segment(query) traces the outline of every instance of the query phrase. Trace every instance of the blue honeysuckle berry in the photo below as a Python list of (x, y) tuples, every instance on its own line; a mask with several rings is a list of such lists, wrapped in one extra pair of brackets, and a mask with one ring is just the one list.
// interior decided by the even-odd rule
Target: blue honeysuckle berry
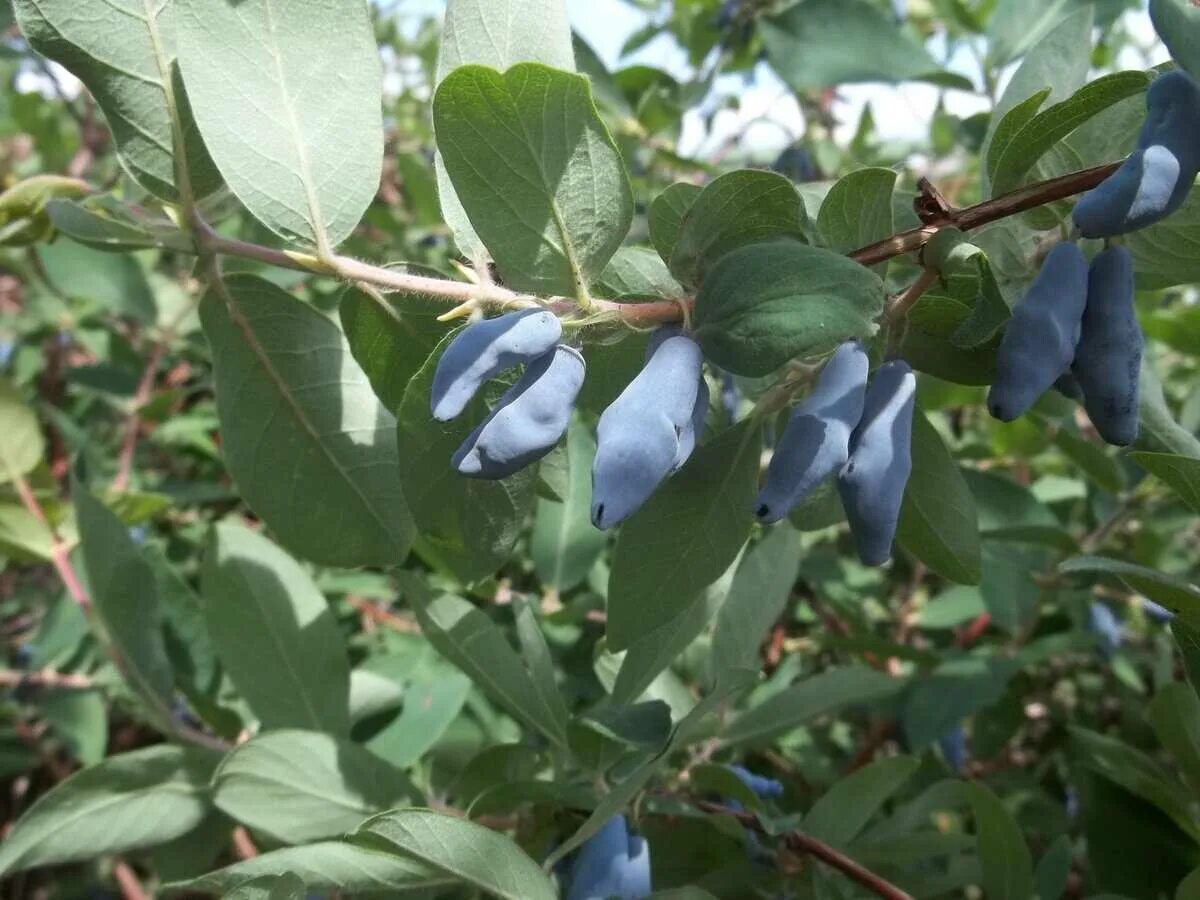
[(863, 415), (870, 359), (861, 343), (852, 341), (841, 345), (823, 368), (810, 395), (794, 409), (772, 456), (764, 483), (755, 501), (756, 517), (764, 524), (772, 524), (784, 518), (816, 489), (842, 468), (849, 459), (851, 438)]
[(1140, 376), (1144, 339), (1136, 314), (1133, 257), (1125, 246), (1112, 246), (1100, 253), (1093, 262), (1090, 270), (1087, 302), (1072, 370), (1084, 395), (1084, 407), (1098, 433), (1108, 443), (1120, 446), (1132, 444), (1138, 436), (1140, 420)]
[(448, 421), (460, 415), (483, 384), (503, 371), (523, 363), (532, 363), (555, 347), (562, 335), (561, 323), (553, 313), (539, 309), (527, 309), (476, 322), (461, 330), (443, 353), (438, 362), (431, 391), (431, 414), (439, 421)]
[(1025, 414), (1043, 394), (1059, 381), (1075, 359), (1088, 297), (1089, 271), (1086, 257), (1074, 243), (1063, 243), (1055, 247), (1046, 258), (1036, 279), (1015, 308), (997, 350), (996, 377), (988, 395), (988, 408), (993, 417), (1004, 422), (1010, 422)]
[(695, 447), (707, 417), (709, 396), (703, 373), (703, 354), (698, 344), (675, 326), (660, 328), (651, 339), (644, 368), (602, 414), (597, 429), (597, 449), (592, 472), (593, 491), (591, 516), (594, 527), (604, 530), (612, 529), (637, 511), (669, 476), (683, 466)]
[(1175, 618), (1175, 614), (1168, 609), (1148, 599), (1143, 599), (1142, 606), (1144, 612), (1148, 618), (1159, 624), (1166, 624), (1170, 622)]
[(1122, 644), (1122, 635), (1120, 622), (1113, 611), (1107, 604), (1097, 601), (1092, 603), (1089, 610), (1088, 630), (1097, 638), (1097, 647), (1100, 655), (1105, 659), (1110, 661)]
[(910, 366), (901, 359), (883, 364), (868, 387), (862, 418), (851, 439), (849, 460), (838, 475), (838, 488), (860, 559), (867, 566), (882, 565), (890, 559), (906, 487), (912, 470), (911, 440), (916, 391), (916, 378)]
[(1073, 213), (1073, 220), (1083, 236), (1089, 238), (1107, 238), (1141, 229), (1160, 221), (1179, 209), (1186, 199), (1200, 170), (1200, 85), (1183, 70), (1177, 69), (1157, 77), (1147, 93), (1147, 115), (1137, 142), (1137, 149), (1116, 172), (1078, 202)]
[(16, 347), (15, 341), (10, 338), (2, 338), (0, 341), (0, 368), (6, 367), (15, 353)]
[(652, 893), (649, 846), (641, 836), (629, 832), (627, 821), (623, 815), (616, 815), (611, 819), (577, 851), (571, 869), (564, 900), (641, 900)]
[(728, 765), (729, 769), (743, 784), (757, 795), (760, 799), (767, 800), (777, 799), (783, 796), (785, 788), (780, 781), (757, 775), (740, 765)]
[(938, 746), (945, 761), (950, 769), (957, 773), (961, 773), (965, 767), (969, 757), (965, 729), (961, 723), (938, 738)]
[(531, 362), (519, 380), (500, 399), (487, 418), (468, 436), (452, 457), (452, 464), (463, 475), (474, 478), (496, 480), (505, 478), (541, 459), (556, 447), (567, 429), (575, 400), (584, 382), (586, 368), (583, 356), (574, 348), (560, 345)]

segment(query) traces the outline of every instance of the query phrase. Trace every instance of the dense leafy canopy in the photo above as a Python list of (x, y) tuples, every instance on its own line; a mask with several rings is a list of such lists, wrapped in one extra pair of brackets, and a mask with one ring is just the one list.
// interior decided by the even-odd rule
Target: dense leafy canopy
[[(793, 0), (619, 0), (644, 19), (611, 66), (572, 29), (604, 13), (564, 0), (448, 0), (435, 20), (418, 21), (404, 4), (343, 0), (15, 0), (0, 3), (0, 532), (0, 874), (19, 896), (173, 893), (255, 898), (350, 896), (933, 898), (1191, 900), (1200, 890), (1200, 325), (1200, 194), (1190, 190), (1200, 164), (1200, 8), (1191, 0)], [(895, 141), (845, 102), (868, 82), (937, 95), (927, 134)], [(769, 516), (754, 499), (779, 447), (801, 466), (824, 453), (823, 476)], [(537, 430), (535, 449), (498, 479), (463, 477), (450, 462), (459, 447), (500, 454)], [(609, 532), (592, 474), (639, 495)], [(818, 377), (839, 346), (861, 361), (850, 390)], [(480, 371), (449, 414), (430, 395), (474, 362)], [(1053, 261), (1071, 256), (1077, 304), (1066, 305)], [(789, 111), (748, 112), (762, 90), (781, 92)], [(526, 341), (511, 323), (538, 319), (542, 341)], [(657, 69), (667, 45), (680, 64)]]

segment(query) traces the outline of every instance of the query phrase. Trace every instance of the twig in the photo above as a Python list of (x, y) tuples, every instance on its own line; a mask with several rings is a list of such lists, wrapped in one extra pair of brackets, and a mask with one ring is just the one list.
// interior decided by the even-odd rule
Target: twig
[[(326, 262), (310, 255), (279, 250), (220, 236), (200, 216), (194, 216), (190, 226), (201, 252), (250, 259), (283, 268), (335, 277), (352, 282), (360, 282), (397, 292), (434, 298), (457, 304), (476, 303), (500, 307), (546, 305), (562, 314), (577, 310), (575, 301), (564, 297), (538, 298), (493, 285), (482, 285), (414, 275), (365, 263), (348, 257), (330, 256)], [(848, 254), (854, 260), (867, 266), (921, 250), (939, 230), (949, 226), (968, 231), (1089, 190), (1106, 180), (1122, 163), (1112, 163), (1033, 184), (965, 209), (954, 210), (942, 199), (925, 212), (930, 221), (915, 229), (899, 233)], [(640, 327), (683, 319), (683, 308), (695, 301), (682, 297), (677, 300), (643, 303), (624, 303), (602, 300), (594, 300), (592, 312)], [(930, 184), (925, 191), (932, 198), (936, 192)]]
[[(799, 854), (812, 856), (839, 872), (884, 900), (915, 900), (912, 896), (829, 845), (799, 830), (792, 830), (782, 837), (789, 849)], [(716, 802), (696, 800), (692, 804), (706, 812), (734, 817), (744, 826), (769, 839), (772, 837), (756, 816), (749, 812), (733, 810)]]
[(351, 596), (347, 596), (347, 603), (356, 611), (371, 621), (384, 626), (399, 633), (412, 634), (420, 633), (420, 626), (414, 621), (401, 617), (362, 598)]
[(56, 690), (92, 690), (98, 686), (89, 676), (73, 673), (63, 673), (47, 669), (38, 671), (20, 671), (6, 670), (0, 671), (0, 688), (8, 688), (26, 686)]
[(140, 378), (127, 420), (119, 457), (118, 471), (111, 485), (113, 492), (122, 493), (128, 489), (138, 437), (141, 426), (141, 411), (149, 402), (155, 375), (167, 348), (167, 341), (165, 338), (156, 342)]
[(245, 827), (239, 825), (234, 828), (232, 834), (232, 841), (235, 853), (240, 860), (248, 860), (259, 856), (259, 851), (248, 831)]
[(18, 475), (13, 478), (13, 485), (25, 509), (41, 524), (47, 529), (51, 539), (51, 560), (65, 587), (73, 599), (85, 612), (90, 611), (92, 605), (91, 600), (69, 558), (69, 549), (47, 517), (42, 507), (24, 477)]
[(124, 860), (117, 860), (113, 869), (114, 876), (117, 881), (124, 900), (149, 900), (149, 896), (144, 889), (133, 870)]

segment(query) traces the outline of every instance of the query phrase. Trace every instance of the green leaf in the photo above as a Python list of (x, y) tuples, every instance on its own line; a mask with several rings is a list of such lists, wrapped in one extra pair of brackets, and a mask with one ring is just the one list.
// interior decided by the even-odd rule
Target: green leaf
[(1125, 583), (1133, 590), (1142, 594), (1180, 616), (1183, 620), (1194, 626), (1200, 624), (1200, 588), (1177, 577), (1125, 561), (1097, 556), (1078, 556), (1066, 561), (1058, 567), (1061, 574), (1078, 574), (1114, 577)]
[(1172, 635), (1180, 651), (1187, 678), (1195, 691), (1200, 683), (1200, 630), (1183, 621), (1177, 619), (1172, 622), (1171, 629)]
[(1173, 756), (1194, 794), (1200, 788), (1200, 699), (1189, 683), (1175, 682), (1163, 686), (1150, 704), (1148, 712), (1148, 718), (1161, 744)]
[(983, 871), (982, 886), (989, 900), (1024, 900), (1034, 896), (1033, 860), (1018, 824), (999, 799), (983, 784), (977, 782), (964, 786), (971, 803), (975, 817), (979, 857)]
[[(1052, 29), (1043, 33), (1017, 69), (992, 113), (992, 118), (981, 155), (985, 159), (989, 158), (991, 145), (998, 126), (1008, 112), (1038, 92), (1049, 89), (1049, 98), (1056, 101), (1067, 99), (1085, 83), (1091, 62), (1092, 42), (1091, 38), (1094, 19), (1093, 6), (1086, 5), (1056, 23)], [(984, 195), (992, 195), (986, 189)]]
[(961, 472), (937, 431), (922, 412), (914, 416), (912, 449), (913, 471), (906, 490), (897, 532), (897, 540), (902, 547), (944, 577), (961, 584), (978, 584), (982, 574), (981, 551), (974, 498)]
[(338, 836), (350, 831), (374, 813), (420, 800), (405, 774), (356, 744), (312, 731), (282, 730), (262, 734), (235, 748), (220, 765), (213, 778), (214, 803), (229, 816), (254, 830), (264, 832), (283, 843), (296, 844)]
[(407, 859), (415, 860), (454, 878), (458, 882), (507, 900), (556, 900), (558, 894), (553, 884), (536, 862), (508, 837), (464, 819), (421, 809), (408, 809), (384, 813), (363, 823), (351, 838), (361, 846), (387, 850)]
[(737, 556), (749, 534), (753, 522), (752, 503), (760, 465), (761, 435), (756, 423), (747, 421), (729, 430), (697, 451), (687, 465), (658, 490), (645, 506), (623, 525), (615, 548), (608, 590), (607, 638), (610, 651), (623, 650), (680, 615), (708, 585), (715, 581)]
[(904, 732), (910, 747), (917, 749), (927, 747), (963, 720), (1000, 702), (1017, 666), (1008, 659), (991, 659), (980, 655), (948, 660), (929, 673), (914, 681), (903, 707), (902, 718)]
[(1200, 840), (1200, 827), (1192, 813), (1185, 789), (1162, 769), (1155, 760), (1141, 751), (1119, 740), (1074, 725), (1070, 730), (1072, 741), (1081, 754), (1083, 765), (1117, 785), (1152, 804), (1172, 819), (1174, 823), (1194, 840)]
[(804, 819), (803, 826), (806, 833), (833, 846), (844, 848), (859, 835), (878, 811), (904, 786), (920, 766), (920, 760), (915, 757), (898, 756), (877, 761), (840, 780), (818, 799)]
[(545, 863), (547, 867), (554, 865), (597, 833), (615, 815), (626, 807), (677, 749), (691, 740), (697, 728), (716, 708), (747, 688), (757, 678), (757, 673), (743, 670), (731, 674), (705, 697), (679, 722), (668, 745), (659, 752), (652, 754), (622, 781), (614, 786), (600, 801), (590, 816), (574, 834), (553, 851)]
[(67, 691), (51, 694), (39, 699), (40, 711), (55, 733), (66, 745), (72, 755), (85, 767), (99, 764), (106, 756), (109, 733), (108, 728), (108, 708), (103, 691)]
[(327, 841), (271, 851), (201, 876), (190, 881), (166, 885), (167, 890), (218, 893), (230, 890), (248, 880), (262, 876), (295, 873), (311, 891), (337, 891), (354, 895), (382, 893), (400, 895), (413, 893), (424, 896), (430, 891), (455, 884), (455, 879), (435, 868), (397, 854), (337, 841)]
[(222, 182), (196, 128), (175, 66), (175, 8), (169, 3), (142, 2), (96, 4), (81, 16), (78, 0), (15, 0), (13, 4), (21, 29), (33, 49), (64, 66), (85, 84), (106, 117), (124, 167), (142, 186), (164, 200), (177, 201), (190, 191), (176, 181), (180, 172), (186, 173), (192, 196), (198, 199), (215, 191)]
[(570, 714), (557, 685), (556, 667), (540, 623), (531, 603), (522, 597), (514, 601), (517, 634), (524, 663), (534, 683), (537, 697), (543, 707), (549, 711), (555, 722), (562, 723), (563, 730)]
[(1073, 850), (1070, 837), (1064, 834), (1059, 836), (1043, 855), (1037, 865), (1034, 876), (1037, 900), (1060, 900), (1066, 888), (1071, 872), (1073, 860)]
[(422, 672), (404, 685), (404, 704), (401, 713), (368, 741), (367, 746), (371, 751), (395, 766), (404, 768), (414, 764), (441, 740), (460, 714), (473, 685), (467, 676), (439, 660), (422, 667)]
[(52, 562), (55, 545), (54, 536), (46, 525), (21, 505), (14, 503), (0, 503), (0, 552), (14, 561), (23, 562)]
[(1124, 489), (1126, 481), (1124, 472), (1119, 461), (1100, 445), (1086, 439), (1066, 428), (1058, 428), (1054, 433), (1054, 444), (1100, 487), (1108, 492), (1117, 493)]
[(530, 553), (539, 577), (544, 584), (560, 592), (567, 591), (582, 583), (607, 545), (607, 537), (592, 526), (590, 519), (591, 487), (591, 469), (595, 451), (595, 442), (588, 427), (578, 421), (572, 421), (566, 439), (569, 470), (566, 495), (561, 502), (539, 499), (530, 545)]
[(1135, 452), (1128, 455), (1130, 459), (1169, 485), (1194, 512), (1200, 513), (1200, 459), (1164, 453)]
[(654, 682), (700, 635), (726, 600), (738, 567), (739, 559), (735, 559), (721, 576), (708, 586), (669, 623), (647, 634), (640, 636), (625, 653), (611, 690), (613, 702), (619, 704), (633, 704)]
[(1000, 154), (999, 148), (1006, 148), (1017, 134), (1036, 116), (1051, 92), (1051, 88), (1044, 88), (1035, 92), (1028, 98), (1009, 109), (999, 121), (992, 136), (985, 161), (988, 177), (993, 179)]
[(499, 396), (500, 382), (494, 383), (491, 398), (486, 387), (454, 422), (442, 423), (432, 419), (429, 397), (437, 365), (445, 349), (458, 332), (447, 334), (419, 371), (412, 377), (397, 413), (397, 440), (400, 458), (399, 480), (410, 511), (419, 529), (420, 553), (452, 571), (464, 584), (491, 575), (508, 560), (535, 500), (537, 468), (531, 467), (499, 482), (464, 478), (450, 464), (453, 453), (488, 412), (488, 400)]
[(670, 261), (678, 242), (686, 215), (704, 188), (689, 182), (678, 182), (670, 185), (659, 194), (651, 204), (648, 216), (648, 224), (650, 240), (662, 259), (666, 262)]
[(604, 270), (628, 232), (633, 212), (632, 194), (619, 152), (595, 108), (587, 78), (534, 63), (521, 63), (502, 73), (482, 66), (464, 66), (449, 74), (437, 89), (433, 109), (438, 146), (447, 172), (474, 228), (491, 253), (506, 284), (518, 290), (581, 297)]
[(306, 893), (306, 887), (302, 880), (293, 873), (284, 873), (279, 875), (269, 875), (259, 876), (241, 884), (224, 895), (222, 900), (304, 900)]
[(258, 220), (281, 236), (327, 252), (349, 236), (378, 191), (383, 156), (382, 68), (367, 6), (358, 0), (343, 0), (298, 6), (273, 0), (242, 0), (235, 4), (205, 0), (175, 0), (181, 69), (204, 142), (232, 191)]
[(484, 613), (462, 598), (447, 594), (435, 596), (415, 574), (404, 572), (399, 575), (401, 588), (416, 614), (425, 636), (440, 654), (468, 675), (472, 681), (522, 724), (545, 735), (551, 742), (561, 746), (566, 746), (566, 720), (559, 703), (549, 703), (502, 632)]
[[(787, 178), (775, 172), (746, 169), (728, 173), (713, 180), (693, 199), (682, 220), (669, 262), (671, 272), (685, 284), (702, 283), (706, 274), (722, 256), (741, 247), (778, 238), (794, 238), (803, 242), (808, 221), (805, 208), (795, 188)], [(674, 194), (667, 202), (685, 200)]]
[(1048, 548), (1040, 545), (1001, 541), (989, 541), (984, 545), (981, 590), (985, 604), (996, 626), (1014, 635), (1021, 633), (1036, 622), (1043, 589), (1035, 576), (1051, 567), (1057, 554), (1052, 554)]
[(217, 524), (211, 535), (203, 565), (202, 592), (209, 631), (223, 666), (240, 693), (265, 728), (303, 728), (345, 735), (349, 728), (349, 669), (344, 644), (331, 609), (306, 572), (285, 552), (260, 535), (236, 524)]
[(73, 484), (72, 495), (83, 556), (95, 612), (107, 641), (117, 649), (122, 673), (135, 691), (149, 706), (160, 726), (169, 722), (169, 710), (173, 695), (173, 674), (163, 641), (160, 599), (151, 567), (140, 554), (125, 525), (77, 480)]
[[(893, 194), (898, 175), (894, 170), (883, 168), (866, 168), (848, 174), (835, 183), (823, 201), (818, 218), (818, 226), (828, 248), (837, 252), (846, 254), (891, 235), (894, 229)], [(882, 276), (887, 268), (885, 261), (874, 268)]]
[(760, 22), (759, 27), (771, 66), (796, 93), (849, 83), (921, 80), (968, 90), (974, 89), (968, 80), (942, 70), (921, 44), (910, 37), (876, 6), (864, 0), (806, 0)]
[(618, 249), (601, 276), (599, 286), (609, 295), (620, 298), (659, 298), (670, 299), (684, 297), (685, 291), (672, 275), (656, 251), (650, 248), (625, 246)]
[(694, 312), (695, 336), (711, 361), (736, 374), (754, 377), (768, 375), (792, 358), (825, 354), (847, 339), (870, 337), (876, 330), (875, 318), (883, 312), (884, 294), (882, 282), (872, 271), (837, 253), (789, 240), (749, 245), (726, 255), (711, 270), (698, 295)]
[(158, 314), (156, 302), (142, 269), (132, 256), (102, 252), (70, 241), (59, 241), (52, 244), (38, 245), (37, 252), (49, 280), (58, 291), (70, 299), (98, 306), (116, 315), (127, 315), (146, 323), (154, 323)]
[(820, 716), (831, 714), (847, 706), (867, 704), (893, 696), (904, 688), (905, 681), (871, 669), (860, 667), (830, 668), (778, 693), (734, 719), (721, 736), (726, 745), (764, 744)]
[(398, 463), (393, 417), (377, 400), (335, 322), (271, 283), (255, 276), (234, 275), (210, 288), (201, 305), (201, 321), (212, 348), (224, 459), (248, 504), (268, 525), (286, 548), (311, 561), (334, 566), (393, 565), (404, 560), (415, 531), (395, 474)]
[(152, 218), (143, 211), (136, 211), (112, 195), (99, 195), (79, 202), (61, 199), (52, 200), (46, 206), (46, 212), (53, 226), (72, 240), (96, 250), (118, 253), (141, 249), (161, 247), (188, 253), (195, 252), (191, 240), (167, 219)]
[(1151, 18), (1156, 30), (1178, 64), (1195, 77), (1200, 77), (1200, 11), (1192, 0), (1151, 0), (1149, 9)]
[(208, 782), (217, 759), (208, 753), (163, 744), (110, 757), (97, 765), (74, 774), (42, 796), (24, 814), (0, 846), (0, 876), (36, 866), (89, 860), (164, 843), (183, 835), (199, 825), (209, 811)]
[[(575, 69), (571, 30), (564, 0), (447, 0), (436, 75), (438, 84), (461, 65), (477, 64), (503, 71), (520, 62), (538, 62), (557, 69), (571, 71)], [(438, 192), (443, 215), (462, 254), (473, 261), (486, 258), (486, 248), (472, 227), (439, 154), (435, 160)]]
[(1137, 443), (1138, 449), (1171, 453), (1181, 456), (1200, 459), (1200, 439), (1177, 423), (1166, 401), (1162, 384), (1148, 363), (1144, 362), (1141, 370), (1140, 389), (1140, 433)]
[(994, 140), (989, 149), (989, 168), (992, 172), (992, 195), (997, 196), (1019, 188), (1035, 164), (1056, 144), (1099, 113), (1122, 100), (1146, 91), (1152, 77), (1143, 71), (1116, 73), (1101, 77), (1079, 89), (1068, 99), (1037, 114), (1002, 145)]
[(713, 635), (710, 668), (714, 682), (719, 681), (725, 672), (735, 669), (755, 668), (759, 666), (759, 651), (766, 634), (783, 613), (791, 598), (791, 593), (797, 579), (801, 560), (802, 546), (800, 534), (786, 523), (780, 523), (745, 554), (734, 578), (728, 595), (718, 614)]
[(25, 402), (22, 392), (13, 382), (0, 377), (0, 485), (25, 476), (41, 462), (45, 452), (43, 436), (35, 413)]
[[(387, 410), (395, 414), (401, 404), (407, 385), (429, 358), (450, 328), (436, 318), (447, 310), (445, 303), (440, 301), (423, 302), (421, 297), (390, 295), (386, 296), (349, 287), (344, 292), (339, 304), (340, 321), (352, 354), (367, 376), (377, 397)], [(439, 273), (416, 266), (404, 265), (390, 267), (410, 274), (444, 277)]]

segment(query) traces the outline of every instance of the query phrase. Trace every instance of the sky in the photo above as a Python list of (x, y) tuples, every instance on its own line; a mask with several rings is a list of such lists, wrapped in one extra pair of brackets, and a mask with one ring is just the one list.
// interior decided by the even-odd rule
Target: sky
[[(716, 91), (739, 97), (739, 109), (718, 112), (711, 134), (706, 134), (699, 112), (694, 111), (686, 118), (679, 150), (686, 155), (701, 155), (766, 114), (772, 121), (749, 126), (743, 143), (754, 152), (769, 155), (803, 133), (804, 119), (790, 92), (765, 64), (758, 65), (753, 84), (747, 86), (742, 76), (725, 76), (717, 81)], [(898, 86), (874, 84), (841, 86), (833, 112), (841, 124), (835, 135), (839, 141), (848, 140), (854, 132), (865, 105), (870, 104), (881, 141), (919, 143), (925, 139), (941, 92), (932, 85), (912, 83)], [(679, 76), (689, 72), (685, 55), (669, 38), (659, 38), (625, 59), (619, 53), (627, 38), (647, 23), (650, 16), (622, 0), (566, 0), (572, 25), (610, 68), (639, 63), (655, 66)], [(945, 102), (948, 112), (963, 117), (988, 109), (986, 98), (963, 91), (946, 91)], [(398, 0), (398, 14), (415, 22), (426, 16), (441, 13), (444, 0)], [(1138, 43), (1148, 47), (1157, 43), (1146, 13), (1130, 14), (1129, 21)], [(973, 57), (964, 51), (947, 62), (947, 68), (980, 83), (978, 66)], [(1123, 67), (1138, 68), (1146, 64), (1135, 53), (1120, 61)], [(1156, 65), (1169, 57), (1160, 44), (1151, 54), (1150, 65)], [(933, 41), (929, 49), (937, 59), (945, 58)]]

